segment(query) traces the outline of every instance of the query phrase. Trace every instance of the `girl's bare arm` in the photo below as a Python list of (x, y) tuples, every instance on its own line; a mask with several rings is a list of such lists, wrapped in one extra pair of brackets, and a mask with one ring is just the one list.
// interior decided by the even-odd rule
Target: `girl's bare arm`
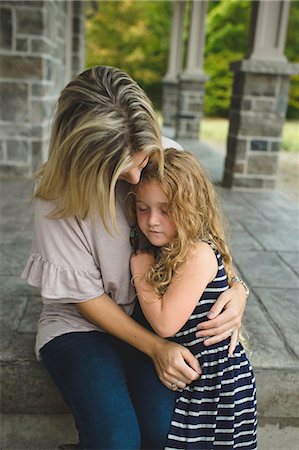
[(162, 337), (170, 337), (180, 330), (187, 321), (194, 309), (204, 290), (209, 283), (216, 275), (218, 268), (218, 264), (214, 252), (208, 244), (200, 241), (192, 250), (187, 261), (179, 267), (178, 273), (174, 275), (167, 290), (163, 296), (157, 296), (152, 286), (146, 282), (143, 276), (147, 271), (153, 262), (153, 258), (149, 253), (140, 252), (131, 257), (131, 268), (137, 292), (140, 305), (147, 319), (155, 331)]

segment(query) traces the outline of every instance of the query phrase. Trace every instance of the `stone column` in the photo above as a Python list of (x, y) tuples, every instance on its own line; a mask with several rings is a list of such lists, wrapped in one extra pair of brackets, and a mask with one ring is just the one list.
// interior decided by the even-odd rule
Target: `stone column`
[(205, 19), (207, 11), (207, 1), (193, 1), (192, 3), (190, 29), (188, 47), (187, 62), (185, 71), (179, 76), (178, 111), (176, 125), (176, 138), (183, 139), (192, 139), (199, 140), (199, 135), (200, 121), (203, 111), (204, 83), (209, 78), (203, 74), (203, 62), (205, 31)]
[(0, 4), (1, 31), (0, 38), (0, 128), (1, 132), (0, 151), (0, 175), (5, 177), (10, 176), (31, 176), (32, 173), (47, 157), (50, 129), (56, 100), (66, 81), (66, 42), (68, 38), (66, 25), (68, 10), (66, 1), (47, 0), (43, 1), (12, 1), (2, 0)]
[(277, 173), (278, 153), (281, 143), (281, 138), (288, 100), (289, 76), (298, 72), (299, 65), (288, 63), (283, 53), (284, 49), (288, 17), (289, 1), (254, 1), (252, 5), (251, 23), (247, 59), (230, 64), (234, 74), (234, 80), (230, 111), (230, 121), (223, 183), (226, 187), (266, 189), (274, 189)]
[(73, 3), (73, 27), (72, 34), (73, 32), (72, 41), (72, 78), (74, 77), (84, 69), (85, 65), (85, 8), (86, 2), (83, 0), (74, 0), (70, 3)]
[(173, 16), (171, 37), (168, 66), (168, 70), (163, 80), (163, 103), (162, 107), (163, 111), (163, 124), (167, 127), (175, 127), (177, 111), (178, 87), (178, 74), (180, 73), (182, 65), (183, 40), (185, 5), (185, 1), (180, 1), (178, 0), (174, 2), (173, 9)]

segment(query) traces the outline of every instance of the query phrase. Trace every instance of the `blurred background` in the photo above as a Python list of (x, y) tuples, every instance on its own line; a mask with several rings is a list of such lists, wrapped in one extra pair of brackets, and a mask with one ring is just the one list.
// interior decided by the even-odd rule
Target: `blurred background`
[(249, 334), (252, 351), (251, 360), (256, 374), (258, 390), (259, 446), (261, 450), (297, 450), (299, 438), (299, 330), (298, 323), (299, 295), (299, 1), (281, 0), (195, 0), (153, 1), (131, 0), (114, 1), (90, 0), (0, 0), (0, 244), (0, 291), (1, 439), (0, 447), (4, 450), (43, 450), (57, 448), (59, 442), (76, 442), (77, 437), (72, 418), (43, 367), (35, 358), (34, 347), (36, 328), (42, 305), (39, 291), (25, 284), (19, 276), (30, 253), (34, 212), (29, 204), (33, 188), (32, 174), (47, 158), (52, 118), (60, 92), (71, 79), (88, 67), (101, 64), (116, 66), (129, 73), (144, 89), (153, 102), (160, 119), (163, 134), (176, 140), (198, 157), (209, 172), (220, 196), (230, 227), (230, 241), (236, 270), (249, 286), (251, 292), (245, 312), (245, 326)]
[[(106, 64), (119, 67), (128, 72), (145, 90), (154, 103), (163, 124), (163, 79), (167, 73), (171, 39), (174, 1), (100, 1), (89, 2), (87, 9), (86, 30), (87, 35), (86, 60), (87, 67), (99, 64)], [(232, 93), (233, 73), (230, 69), (230, 62), (241, 60), (247, 52), (252, 0), (215, 0), (208, 2), (205, 24), (205, 39), (203, 61), (203, 71), (208, 77), (204, 89), (203, 116), (201, 120), (199, 138), (221, 152), (225, 154), (229, 123), (229, 113)], [(276, 186), (280, 189), (299, 201), (299, 74), (291, 76), (291, 81), (285, 122), (283, 127)], [(299, 0), (290, 2), (290, 7), (284, 52), (289, 62), (299, 62)], [(183, 61), (182, 66), (186, 66), (188, 43), (190, 38), (191, 2), (187, 2), (183, 26)]]

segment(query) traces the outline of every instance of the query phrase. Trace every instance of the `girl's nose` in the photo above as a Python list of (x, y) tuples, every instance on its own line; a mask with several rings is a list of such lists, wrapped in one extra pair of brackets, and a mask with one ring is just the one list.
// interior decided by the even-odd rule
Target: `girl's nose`
[(149, 217), (149, 218), (148, 222), (150, 226), (155, 226), (159, 224), (159, 220), (158, 215), (154, 212), (152, 212)]

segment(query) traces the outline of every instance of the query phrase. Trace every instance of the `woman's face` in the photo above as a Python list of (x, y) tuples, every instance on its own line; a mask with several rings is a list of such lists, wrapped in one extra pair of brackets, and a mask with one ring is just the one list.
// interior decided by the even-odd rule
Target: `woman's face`
[(176, 235), (176, 227), (168, 215), (168, 203), (167, 198), (159, 183), (155, 181), (148, 181), (150, 182), (145, 182), (140, 185), (137, 190), (136, 203), (136, 213), (138, 225), (142, 232), (153, 245), (159, 247), (163, 246), (171, 242)]
[(122, 172), (119, 178), (119, 179), (124, 180), (133, 185), (137, 184), (140, 180), (141, 173), (147, 164), (149, 160), (149, 156), (148, 153), (144, 152), (139, 152), (134, 155), (133, 154), (132, 161), (131, 168), (130, 168), (124, 172)]

